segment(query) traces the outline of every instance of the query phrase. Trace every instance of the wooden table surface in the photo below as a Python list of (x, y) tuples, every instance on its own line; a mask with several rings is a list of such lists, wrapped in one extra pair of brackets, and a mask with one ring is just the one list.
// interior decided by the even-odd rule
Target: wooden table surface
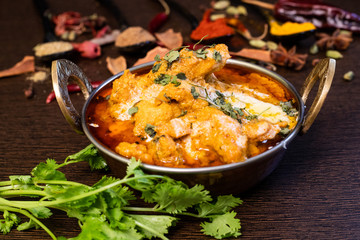
[[(281, 163), (271, 175), (253, 189), (239, 195), (245, 202), (236, 209), (242, 224), (242, 239), (360, 239), (360, 123), (360, 52), (359, 35), (355, 35), (349, 49), (343, 52), (344, 58), (337, 61), (337, 67), (332, 87), (324, 106), (308, 133), (295, 139), (289, 146)], [(0, 79), (0, 181), (7, 180), (8, 175), (27, 174), (40, 162), (50, 158), (62, 161), (67, 156), (80, 150), (90, 143), (86, 136), (75, 133), (66, 122), (56, 102), (45, 104), (45, 99), (52, 89), (50, 78), (42, 82), (34, 83), (34, 98), (26, 99), (23, 91), (30, 85), (29, 74)], [(31, 0), (0, 1), (0, 70), (10, 67), (27, 55), (33, 55), (32, 48), (43, 40), (43, 30), (41, 21)], [(119, 5), (131, 25), (146, 27), (150, 19), (162, 9), (156, 1), (144, 0), (117, 0)], [(48, 4), (52, 12), (56, 14), (66, 11), (79, 11), (85, 16), (94, 13), (105, 16), (111, 25), (116, 29), (116, 22), (109, 12), (95, 1), (82, 0), (62, 1), (48, 0)], [(101, 58), (93, 60), (80, 58), (76, 62), (91, 80), (104, 80), (112, 75), (106, 68), (106, 56), (115, 57), (121, 55), (113, 45), (103, 47)], [(80, 229), (76, 221), (59, 212), (55, 212), (51, 220), (44, 221), (57, 236), (75, 237)], [(169, 239), (211, 239), (201, 234), (198, 222), (190, 218), (186, 218), (170, 231)], [(69, 179), (91, 184), (99, 180), (103, 172), (91, 172), (86, 163), (64, 169)], [(299, 91), (311, 67), (311, 59), (318, 57), (324, 57), (324, 52), (314, 56), (310, 56), (304, 70), (296, 71), (279, 67), (277, 72), (293, 83)], [(161, 31), (171, 28), (183, 34), (185, 41), (189, 41), (191, 26), (178, 12), (172, 11), (171, 17)], [(0, 237), (2, 239), (49, 239), (48, 235), (42, 230), (19, 232), (15, 230), (9, 234)], [(210, 1), (192, 0), (177, 1), (184, 5), (200, 20), (203, 7), (209, 6)], [(360, 5), (348, 0), (343, 0), (340, 7), (360, 14)], [(297, 43), (299, 53), (306, 53), (313, 42), (315, 37)], [(350, 83), (343, 80), (343, 74), (351, 70), (355, 72), (355, 78)], [(132, 65), (141, 54), (126, 55), (128, 66)], [(80, 107), (84, 102), (81, 96), (75, 94), (72, 99)], [(334, 4), (340, 3), (334, 0), (325, 0)], [(244, 42), (239, 36), (237, 41)]]

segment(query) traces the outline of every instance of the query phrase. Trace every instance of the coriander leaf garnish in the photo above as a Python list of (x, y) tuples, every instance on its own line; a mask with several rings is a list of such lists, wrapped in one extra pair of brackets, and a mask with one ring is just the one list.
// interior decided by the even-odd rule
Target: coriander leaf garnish
[(203, 48), (200, 49), (195, 51), (196, 55), (196, 57), (204, 59), (208, 58), (207, 57), (207, 55), (205, 55), (209, 52)]
[(178, 118), (184, 116), (187, 114), (187, 110), (181, 110), (181, 112), (179, 116), (176, 117)]
[(195, 100), (196, 99), (201, 95), (196, 91), (196, 90), (194, 86), (192, 86), (191, 89), (191, 93)]
[(170, 51), (165, 55), (163, 59), (167, 61), (169, 63), (171, 63), (177, 60), (178, 58), (179, 60), (180, 55), (179, 51), (172, 50)]
[(155, 130), (155, 126), (154, 126), (150, 124), (146, 124), (145, 131), (152, 139), (156, 134), (157, 132)]
[(177, 76), (172, 76), (171, 81), (171, 83), (175, 85), (175, 87), (179, 87), (177, 86), (181, 85), (181, 82), (177, 81)]
[(298, 115), (298, 111), (292, 106), (292, 101), (290, 100), (291, 101), (284, 102), (280, 102), (280, 105), (282, 109), (287, 115), (292, 116), (296, 116)]
[(213, 58), (214, 58), (216, 62), (221, 62), (222, 61), (222, 57), (219, 51), (215, 50), (214, 50), (213, 54)]
[(138, 107), (136, 106), (134, 107), (132, 107), (128, 109), (128, 114), (132, 116), (133, 115), (138, 112)]
[(159, 54), (157, 54), (154, 58), (155, 61), (161, 61), (161, 58)]
[(175, 76), (179, 79), (182, 80), (186, 80), (187, 78), (185, 74), (186, 73), (181, 73), (183, 72), (179, 73)]
[(155, 64), (152, 68), (152, 72), (154, 73), (158, 71), (161, 66), (161, 63), (159, 63)]
[(285, 136), (289, 134), (290, 133), (290, 129), (287, 127), (283, 128), (282, 127), (279, 133), (283, 136)]
[(173, 76), (168, 74), (164, 74), (162, 73), (156, 78), (155, 78), (154, 82), (157, 84), (159, 84), (163, 86), (165, 86), (170, 83), (174, 84), (176, 87), (182, 84), (180, 83), (182, 82), (177, 81), (177, 76)]

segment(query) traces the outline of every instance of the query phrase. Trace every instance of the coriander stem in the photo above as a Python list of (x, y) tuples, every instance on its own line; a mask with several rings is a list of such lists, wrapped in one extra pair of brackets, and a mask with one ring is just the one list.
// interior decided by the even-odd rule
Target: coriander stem
[(12, 196), (29, 195), (46, 196), (48, 195), (44, 192), (39, 190), (6, 190), (8, 191), (4, 191), (0, 192), (0, 196)]
[(14, 189), (14, 186), (3, 186), (5, 187), (0, 187), (0, 191), (5, 191)]
[(12, 212), (16, 212), (21, 214), (27, 217), (32, 220), (48, 233), (52, 239), (56, 240), (57, 238), (44, 224), (31, 214), (28, 211), (16, 208), (0, 205), (0, 210), (6, 210)]
[[(153, 212), (160, 213), (169, 214), (169, 212), (159, 209), (153, 208), (135, 207), (122, 207), (122, 210), (127, 211), (144, 212)], [(197, 214), (186, 212), (181, 212), (176, 214), (177, 215), (181, 215), (194, 217), (199, 218), (207, 218), (207, 216), (204, 216), (202, 217)]]
[(8, 181), (2, 181), (0, 182), (0, 186), (4, 186), (11, 185), (11, 181), (10, 180)]
[(81, 186), (85, 186), (84, 184), (76, 182), (64, 180), (36, 180), (36, 184), (47, 184), (60, 185), (64, 185)]
[(51, 201), (42, 201), (44, 202), (36, 201), (9, 201), (3, 198), (0, 198), (0, 204), (4, 204), (10, 206), (19, 208), (23, 208), (27, 209), (42, 206), (47, 207), (64, 203), (78, 200), (87, 197), (94, 195), (106, 190), (127, 182), (139, 179), (150, 178), (164, 178), (163, 176), (159, 175), (146, 175), (144, 176), (134, 177), (126, 179), (119, 180), (117, 181), (97, 189), (69, 198), (62, 199)]

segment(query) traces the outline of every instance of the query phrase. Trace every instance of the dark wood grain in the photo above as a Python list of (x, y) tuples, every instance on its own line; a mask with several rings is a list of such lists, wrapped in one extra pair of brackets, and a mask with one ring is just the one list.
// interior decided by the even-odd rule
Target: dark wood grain
[[(332, 88), (323, 108), (309, 132), (305, 135), (297, 137), (289, 146), (281, 164), (270, 176), (257, 186), (249, 191), (240, 195), (245, 202), (235, 210), (242, 221), (242, 239), (360, 239), (360, 143), (360, 59), (359, 35), (356, 35), (349, 49), (344, 52), (344, 58), (338, 61)], [(45, 104), (46, 95), (52, 90), (50, 79), (43, 82), (34, 84), (35, 96), (31, 99), (25, 99), (23, 91), (30, 83), (26, 80), (27, 75), (16, 76), (0, 79), (0, 180), (6, 180), (9, 175), (28, 174), (34, 166), (48, 158), (52, 158), (61, 161), (67, 156), (78, 151), (90, 143), (84, 135), (77, 135), (67, 124), (56, 102)], [(22, 59), (24, 55), (33, 55), (32, 48), (43, 39), (41, 20), (34, 7), (31, 0), (0, 1), (0, 69), (8, 68)], [(130, 24), (147, 27), (149, 20), (162, 9), (157, 2), (140, 0), (123, 1), (118, 2)], [(78, 11), (85, 15), (96, 13), (106, 16), (111, 24), (116, 27), (116, 22), (106, 9), (102, 7), (95, 1), (78, 0), (72, 1), (47, 1), (54, 14), (69, 10)], [(111, 76), (106, 67), (105, 56), (117, 57), (119, 53), (112, 45), (102, 48), (103, 56), (95, 60), (78, 59), (76, 62), (92, 80), (104, 80)], [(54, 218), (44, 221), (57, 236), (74, 237), (80, 230), (76, 221), (59, 212), (55, 212)], [(171, 232), (170, 239), (211, 239), (200, 234), (199, 221), (185, 217)], [(104, 172), (91, 172), (87, 164), (79, 164), (63, 169), (69, 179), (90, 184), (100, 179)], [(279, 67), (278, 72), (300, 89), (305, 78), (312, 68), (310, 60), (303, 70), (298, 72)], [(185, 40), (189, 42), (190, 24), (174, 11), (164, 29), (171, 27), (183, 33)], [(24, 232), (13, 231), (0, 239), (49, 239), (48, 235), (41, 229)], [(188, 8), (200, 20), (202, 12), (200, 6), (207, 6), (210, 1), (192, 0), (178, 1)], [(343, 0), (340, 5), (345, 9), (360, 13), (360, 5), (348, 0)], [(298, 44), (298, 51), (305, 53), (314, 39), (308, 39)], [(356, 76), (352, 82), (345, 82), (342, 78), (343, 74), (352, 69)], [(141, 55), (126, 55), (130, 67)], [(72, 100), (78, 105), (82, 105), (84, 99), (79, 95), (75, 95)], [(328, 0), (334, 4), (340, 4), (337, 0)], [(309, 60), (316, 58), (309, 55)]]

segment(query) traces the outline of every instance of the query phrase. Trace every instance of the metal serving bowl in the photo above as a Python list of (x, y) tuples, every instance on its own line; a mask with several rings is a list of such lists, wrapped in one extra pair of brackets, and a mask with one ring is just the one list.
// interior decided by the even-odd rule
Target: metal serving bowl
[[(296, 107), (299, 112), (297, 124), (291, 133), (274, 147), (257, 156), (250, 158), (243, 162), (222, 165), (218, 166), (197, 168), (172, 168), (146, 164), (141, 165), (146, 172), (167, 175), (176, 179), (181, 180), (190, 185), (198, 184), (202, 184), (208, 189), (217, 193), (240, 193), (252, 187), (271, 173), (278, 165), (287, 146), (299, 133), (306, 133), (315, 119), (323, 104), (331, 85), (335, 70), (335, 60), (327, 58), (320, 61), (311, 72), (305, 81), (303, 86), (299, 94), (291, 83), (275, 73), (259, 66), (245, 62), (231, 59), (227, 61), (225, 66), (244, 70), (250, 72), (256, 72), (268, 76), (278, 82), (285, 87), (294, 98)], [(129, 159), (122, 156), (116, 153), (110, 149), (93, 136), (86, 122), (86, 115), (89, 107), (99, 92), (105, 88), (111, 86), (112, 82), (123, 74), (122, 72), (113, 76), (107, 80), (94, 91), (86, 76), (77, 65), (67, 60), (58, 60), (52, 62), (52, 79), (54, 91), (56, 95), (57, 101), (66, 119), (76, 132), (81, 133), (85, 133), (89, 140), (96, 146), (107, 161), (112, 171), (120, 177), (124, 174)], [(67, 89), (67, 85), (70, 80), (76, 82), (80, 87), (86, 100), (80, 115), (72, 104)], [(305, 114), (305, 104), (309, 94), (314, 85), (318, 81), (320, 80), (317, 94), (309, 110)], [(153, 62), (143, 64), (129, 69), (133, 73), (142, 73), (147, 72), (151, 69)]]

